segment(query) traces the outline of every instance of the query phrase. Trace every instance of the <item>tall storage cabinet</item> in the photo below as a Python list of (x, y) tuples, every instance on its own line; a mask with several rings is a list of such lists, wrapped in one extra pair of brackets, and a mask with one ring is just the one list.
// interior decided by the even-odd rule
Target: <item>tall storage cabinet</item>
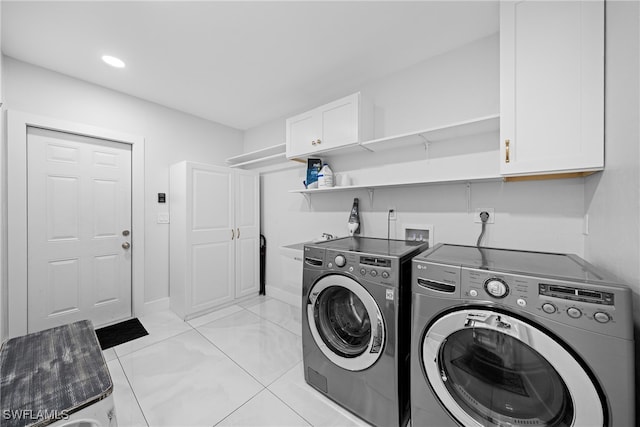
[(586, 172), (604, 169), (604, 1), (530, 1), (503, 1), (500, 6), (501, 118), (501, 174), (508, 176)]
[(170, 167), (170, 298), (172, 310), (184, 319), (244, 296), (258, 293), (259, 287), (259, 177), (257, 173), (191, 162), (180, 162)]

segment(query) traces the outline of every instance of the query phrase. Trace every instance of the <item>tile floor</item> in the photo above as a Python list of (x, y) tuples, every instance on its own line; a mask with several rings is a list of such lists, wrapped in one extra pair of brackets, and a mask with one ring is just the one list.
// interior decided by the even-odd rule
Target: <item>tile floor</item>
[(139, 318), (150, 335), (104, 351), (114, 384), (114, 397), (119, 426), (368, 426), (365, 422), (332, 402), (306, 384), (303, 376), (300, 310), (279, 300), (261, 297), (230, 306), (187, 322), (183, 321), (170, 311), (158, 313)]

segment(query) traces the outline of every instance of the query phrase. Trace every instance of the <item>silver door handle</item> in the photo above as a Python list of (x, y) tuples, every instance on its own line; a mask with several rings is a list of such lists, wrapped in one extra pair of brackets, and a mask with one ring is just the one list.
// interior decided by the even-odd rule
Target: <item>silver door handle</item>
[(131, 246), (129, 242), (125, 242), (122, 244), (122, 248), (126, 250), (128, 250)]

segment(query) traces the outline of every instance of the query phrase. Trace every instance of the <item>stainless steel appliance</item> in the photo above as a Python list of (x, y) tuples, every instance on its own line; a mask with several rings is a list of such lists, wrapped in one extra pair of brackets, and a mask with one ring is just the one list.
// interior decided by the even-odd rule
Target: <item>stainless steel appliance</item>
[(467, 426), (634, 426), (634, 357), (631, 292), (627, 287), (617, 284), (585, 261), (574, 255), (520, 251), (440, 244), (413, 259), (412, 288), (411, 408), (413, 425)]
[(379, 426), (405, 426), (409, 416), (409, 370), (411, 274), (411, 258), (428, 247), (426, 243), (358, 237), (348, 237), (304, 246), (302, 336), (305, 379), (311, 386), (370, 423)]

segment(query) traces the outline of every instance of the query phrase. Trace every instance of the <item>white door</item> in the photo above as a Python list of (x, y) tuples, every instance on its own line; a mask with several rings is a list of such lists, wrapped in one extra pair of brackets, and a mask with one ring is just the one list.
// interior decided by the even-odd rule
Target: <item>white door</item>
[(236, 298), (251, 295), (257, 295), (259, 291), (259, 241), (260, 237), (259, 194), (259, 174), (249, 171), (236, 171), (235, 176), (236, 231), (236, 266), (235, 270), (236, 278)]
[(189, 234), (189, 247), (191, 259), (191, 282), (190, 309), (192, 313), (205, 310), (233, 299), (235, 279), (234, 272), (234, 242), (236, 232), (234, 226), (233, 181), (230, 169), (221, 167), (188, 163), (188, 171), (190, 182), (187, 186), (189, 192), (187, 201), (191, 218), (187, 220), (190, 225)]
[(27, 153), (28, 185), (27, 189), (28, 253), (28, 278), (27, 282), (28, 308), (28, 333), (82, 319), (91, 319), (96, 326), (131, 317), (131, 251), (135, 249), (127, 247), (131, 239), (131, 145), (30, 127), (27, 134)]

